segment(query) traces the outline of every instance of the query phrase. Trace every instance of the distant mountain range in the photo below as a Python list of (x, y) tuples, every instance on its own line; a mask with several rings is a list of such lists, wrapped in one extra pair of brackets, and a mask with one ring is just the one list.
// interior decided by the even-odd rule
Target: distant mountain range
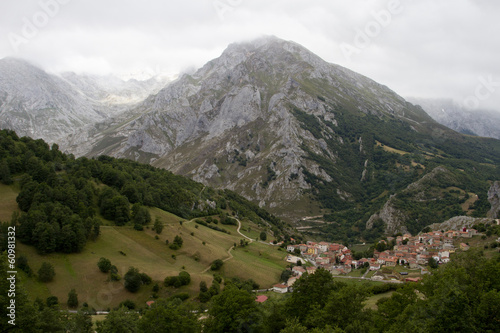
[[(0, 126), (18, 130), (23, 134), (58, 142), (62, 148), (79, 156), (112, 155), (152, 164), (215, 187), (231, 189), (288, 220), (295, 221), (304, 216), (324, 215), (324, 219), (334, 222), (316, 231), (334, 239), (372, 238), (383, 232), (413, 231), (456, 215), (459, 209), (462, 214), (480, 214), (488, 209), (485, 196), (491, 181), (500, 179), (500, 140), (463, 136), (434, 121), (423, 109), (408, 102), (388, 88), (368, 78), (340, 66), (328, 63), (298, 44), (267, 36), (252, 42), (232, 44), (218, 58), (211, 61), (191, 75), (186, 74), (155, 92), (156, 83), (107, 80), (70, 74), (54, 77), (25, 63), (10, 59), (0, 60)], [(479, 201), (463, 206), (470, 193), (479, 194)], [(140, 101), (149, 91), (154, 93)], [(23, 82), (27, 82), (28, 89), (23, 89)]]
[(414, 104), (419, 105), (436, 121), (454, 130), (465, 134), (489, 137), (500, 139), (500, 112), (489, 110), (470, 110), (466, 109), (451, 99), (436, 99), (410, 98), (406, 99)]
[(147, 81), (140, 82), (135, 80), (124, 81), (113, 76), (103, 77), (65, 73), (60, 76), (51, 75), (25, 61), (13, 58), (5, 58), (0, 60), (0, 127), (12, 129), (20, 134), (43, 139), (49, 142), (63, 142), (68, 135), (83, 127), (106, 119), (127, 109), (132, 105), (141, 101), (151, 94), (156, 92), (165, 85), (166, 81), (159, 81), (154, 78)]

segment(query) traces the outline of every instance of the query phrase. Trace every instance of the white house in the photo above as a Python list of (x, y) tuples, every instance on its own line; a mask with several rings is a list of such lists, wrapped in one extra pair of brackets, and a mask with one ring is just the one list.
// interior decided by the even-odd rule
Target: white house
[(288, 286), (283, 284), (277, 284), (272, 287), (273, 291), (280, 293), (287, 293), (288, 291)]

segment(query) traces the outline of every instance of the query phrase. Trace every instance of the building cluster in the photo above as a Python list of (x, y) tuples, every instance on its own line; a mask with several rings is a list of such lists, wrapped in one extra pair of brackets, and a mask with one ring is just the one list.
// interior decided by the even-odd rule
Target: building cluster
[[(374, 251), (373, 258), (364, 258), (357, 260), (353, 258), (351, 250), (342, 244), (323, 242), (314, 242), (308, 241), (307, 244), (292, 244), (287, 246), (287, 251), (298, 255), (300, 253), (301, 257), (307, 260), (314, 265), (314, 269), (321, 267), (330, 271), (333, 275), (346, 274), (351, 272), (351, 270), (363, 266), (369, 267), (370, 270), (378, 270), (383, 266), (392, 267), (399, 265), (409, 265), (409, 269), (416, 269), (423, 265), (427, 265), (431, 257), (438, 263), (447, 263), (450, 259), (450, 253), (455, 252), (454, 239), (459, 237), (466, 238), (470, 238), (478, 233), (473, 229), (464, 229), (460, 231), (452, 230), (445, 232), (436, 231), (432, 232), (424, 233), (414, 236), (408, 233), (401, 236), (391, 237), (381, 241), (387, 244), (395, 244), (391, 250), (380, 251)], [(304, 268), (295, 266), (294, 276), (298, 277), (309, 268)], [(301, 258), (291, 255), (286, 259), (290, 262), (296, 263)], [(467, 250), (469, 246), (461, 242), (460, 247), (461, 250)]]

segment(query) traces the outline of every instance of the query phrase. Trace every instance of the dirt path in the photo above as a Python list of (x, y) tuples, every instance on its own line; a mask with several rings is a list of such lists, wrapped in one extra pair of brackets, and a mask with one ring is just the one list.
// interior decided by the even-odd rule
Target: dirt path
[[(231, 252), (234, 248), (234, 246), (232, 246), (228, 249), (227, 254), (228, 252), (228, 258), (223, 259), (222, 261), (225, 262), (233, 258), (233, 254), (232, 256)], [(210, 269), (211, 265), (209, 266), (204, 270), (200, 273), (205, 273)]]
[(251, 242), (253, 242), (253, 239), (247, 236), (240, 232), (241, 224), (241, 222), (237, 219), (235, 217), (235, 219), (238, 223), (238, 225), (237, 232), (242, 236), (247, 239)]

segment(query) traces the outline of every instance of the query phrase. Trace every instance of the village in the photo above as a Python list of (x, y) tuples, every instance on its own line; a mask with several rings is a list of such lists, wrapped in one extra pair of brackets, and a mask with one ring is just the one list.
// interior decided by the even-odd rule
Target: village
[(285, 284), (278, 284), (273, 286), (273, 290), (280, 293), (288, 292), (298, 278), (304, 273), (313, 274), (319, 268), (323, 268), (329, 271), (333, 276), (344, 277), (348, 278), (350, 273), (357, 269), (366, 268), (364, 274), (356, 278), (376, 280), (386, 280), (383, 274), (377, 274), (380, 269), (403, 267), (409, 270), (419, 270), (417, 274), (411, 274), (419, 277), (410, 277), (404, 270), (397, 274), (392, 274), (387, 282), (400, 283), (404, 281), (409, 282), (418, 282), (421, 275), (430, 274), (426, 266), (432, 261), (436, 264), (445, 264), (449, 262), (451, 253), (457, 251), (457, 240), (459, 240), (458, 250), (467, 251), (469, 247), (466, 240), (480, 234), (474, 229), (464, 228), (460, 231), (450, 230), (445, 232), (433, 231), (413, 236), (408, 233), (395, 237), (389, 237), (378, 242), (377, 249), (392, 248), (381, 251), (374, 250), (372, 258), (355, 259), (351, 250), (343, 244), (334, 243), (309, 241), (305, 244), (289, 244), (286, 249), (290, 254), (286, 257), (287, 262), (293, 264), (291, 269), (292, 275)]

